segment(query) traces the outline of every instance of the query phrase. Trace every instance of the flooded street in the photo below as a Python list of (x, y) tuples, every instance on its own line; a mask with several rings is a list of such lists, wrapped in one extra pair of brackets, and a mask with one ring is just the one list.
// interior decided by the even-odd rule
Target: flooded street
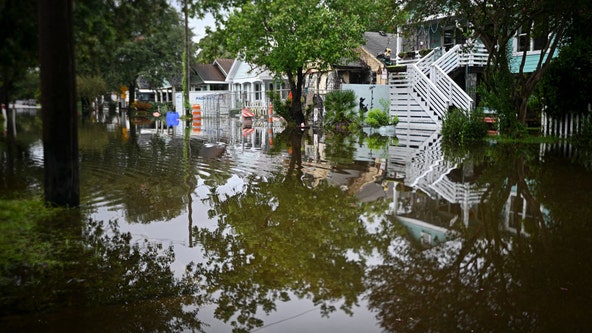
[[(188, 129), (141, 125), (130, 131), (126, 117), (105, 114), (79, 124), (81, 209), (49, 229), (51, 249), (64, 264), (33, 276), (22, 270), (18, 277), (3, 276), (0, 331), (11, 332), (502, 332), (585, 332), (592, 323), (592, 195), (592, 154), (563, 144), (503, 144), (491, 142), (461, 152), (442, 145), (440, 134), (397, 127), (396, 136), (368, 131), (355, 135), (329, 134), (313, 126), (305, 130), (287, 130), (258, 119), (252, 129), (243, 129), (238, 117), (205, 115), (201, 127)], [(43, 194), (43, 146), (40, 140), (41, 122), (36, 112), (17, 112), (15, 143), (0, 137), (0, 199), (25, 198)]]

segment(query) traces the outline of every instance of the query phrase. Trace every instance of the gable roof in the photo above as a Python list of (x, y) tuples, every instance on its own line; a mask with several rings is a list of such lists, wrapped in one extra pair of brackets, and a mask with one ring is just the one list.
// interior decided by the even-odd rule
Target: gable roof
[(195, 72), (204, 83), (208, 83), (217, 82), (223, 83), (226, 77), (224, 73), (219, 69), (219, 67), (213, 64), (197, 64), (192, 67)]
[(225, 77), (228, 76), (228, 75), (233, 64), (235, 60), (234, 59), (218, 58), (220, 59), (215, 59), (214, 64), (215, 65), (216, 65), (221, 69), (225, 76)]

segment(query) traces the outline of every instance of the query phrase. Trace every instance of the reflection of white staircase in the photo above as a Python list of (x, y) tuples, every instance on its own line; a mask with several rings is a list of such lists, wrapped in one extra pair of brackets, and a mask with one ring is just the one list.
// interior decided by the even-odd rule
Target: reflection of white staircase
[(405, 71), (397, 71), (390, 74), (390, 87), (391, 115), (396, 115), (399, 119), (398, 129), (404, 127), (431, 129), (436, 129), (440, 127), (443, 119), (450, 107), (455, 107), (463, 110), (470, 111), (474, 108), (474, 100), (448, 75), (457, 68), (467, 66), (485, 66), (487, 59), (487, 52), (481, 44), (475, 44), (470, 46), (458, 44), (443, 54), (441, 49), (435, 49), (415, 63), (407, 63)]
[(426, 135), (427, 131), (415, 130), (414, 135), (410, 131), (407, 136), (402, 138), (397, 135), (400, 144), (389, 148), (390, 159), (389, 164), (389, 176), (398, 179), (403, 178), (404, 185), (423, 192), (433, 200), (443, 199), (452, 204), (460, 204), (462, 211), (461, 221), (467, 225), (469, 218), (469, 209), (479, 203), (486, 188), (477, 187), (474, 183), (457, 182), (452, 180), (449, 176), (452, 170), (456, 169), (458, 165), (444, 159), (441, 143), (441, 137), (438, 131), (432, 131), (430, 135)]

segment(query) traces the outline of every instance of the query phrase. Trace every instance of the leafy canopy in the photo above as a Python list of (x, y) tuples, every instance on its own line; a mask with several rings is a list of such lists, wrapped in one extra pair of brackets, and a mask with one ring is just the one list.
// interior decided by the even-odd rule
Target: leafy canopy
[(287, 0), (275, 1), (264, 0), (246, 3), (239, 9), (234, 10), (229, 16), (226, 25), (228, 46), (238, 53), (247, 61), (256, 65), (263, 66), (277, 74), (296, 72), (310, 62), (314, 62), (320, 68), (326, 68), (334, 64), (356, 57), (355, 49), (361, 44), (364, 30), (364, 19), (360, 17), (355, 9), (351, 10), (339, 1), (329, 1), (307, 0), (296, 2)]

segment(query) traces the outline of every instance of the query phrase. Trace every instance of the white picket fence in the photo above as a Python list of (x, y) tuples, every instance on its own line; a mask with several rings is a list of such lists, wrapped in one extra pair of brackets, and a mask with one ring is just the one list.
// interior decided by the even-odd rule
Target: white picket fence
[(560, 117), (550, 117), (543, 111), (541, 118), (541, 131), (544, 136), (554, 136), (562, 138), (567, 138), (579, 133), (586, 120), (590, 122), (591, 118), (590, 113), (586, 114), (566, 114)]

